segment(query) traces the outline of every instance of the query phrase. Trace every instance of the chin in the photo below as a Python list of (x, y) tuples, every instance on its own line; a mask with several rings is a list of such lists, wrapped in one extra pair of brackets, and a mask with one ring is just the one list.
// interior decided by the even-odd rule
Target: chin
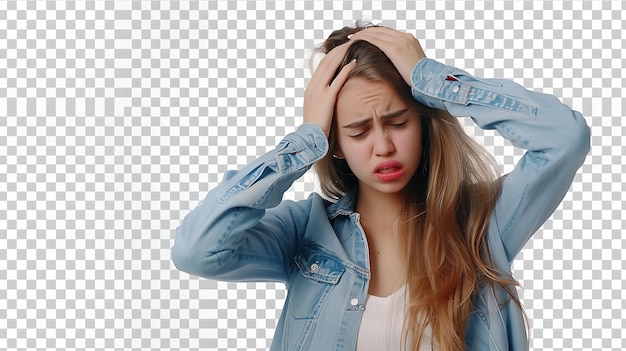
[(397, 194), (402, 192), (406, 189), (407, 183), (405, 182), (401, 182), (403, 183), (397, 182), (399, 183), (391, 184), (382, 184), (374, 188), (378, 191), (382, 193), (389, 194)]

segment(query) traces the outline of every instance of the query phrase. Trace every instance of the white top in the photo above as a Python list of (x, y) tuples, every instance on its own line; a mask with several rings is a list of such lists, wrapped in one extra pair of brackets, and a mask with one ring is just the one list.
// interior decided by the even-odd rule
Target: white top
[[(369, 295), (367, 297), (358, 335), (356, 351), (399, 351), (404, 350), (401, 346), (404, 319), (405, 315), (405, 306), (408, 299), (406, 285), (387, 297), (381, 297)], [(420, 350), (431, 350), (430, 339), (432, 333), (429, 325), (423, 334), (420, 346)], [(409, 350), (411, 338), (408, 337), (406, 350)], [(437, 350), (436, 345), (433, 350)]]

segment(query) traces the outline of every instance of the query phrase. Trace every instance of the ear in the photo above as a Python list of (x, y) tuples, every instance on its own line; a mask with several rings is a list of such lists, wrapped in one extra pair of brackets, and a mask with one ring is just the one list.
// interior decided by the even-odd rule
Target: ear
[(335, 149), (335, 150), (332, 155), (334, 158), (339, 159), (345, 159), (344, 155), (339, 147), (337, 146)]

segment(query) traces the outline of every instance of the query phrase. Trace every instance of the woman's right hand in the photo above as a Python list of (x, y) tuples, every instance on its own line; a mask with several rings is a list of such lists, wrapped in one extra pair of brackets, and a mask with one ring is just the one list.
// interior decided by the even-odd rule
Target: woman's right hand
[(324, 132), (327, 138), (329, 136), (337, 95), (343, 85), (346, 81), (349, 74), (356, 64), (356, 59), (344, 66), (333, 81), (333, 76), (339, 66), (342, 62), (351, 43), (350, 41), (331, 49), (320, 62), (313, 75), (304, 93), (304, 103), (303, 112), (304, 122), (312, 122), (318, 125)]

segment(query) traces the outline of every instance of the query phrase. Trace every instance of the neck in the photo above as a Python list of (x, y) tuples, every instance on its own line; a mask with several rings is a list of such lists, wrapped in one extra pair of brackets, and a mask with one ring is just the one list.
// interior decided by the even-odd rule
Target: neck
[(366, 218), (368, 223), (376, 223), (384, 225), (392, 224), (396, 222), (400, 213), (404, 201), (404, 197), (402, 193), (389, 194), (369, 191), (365, 188), (360, 189), (356, 203), (355, 210), (361, 214), (361, 218)]

